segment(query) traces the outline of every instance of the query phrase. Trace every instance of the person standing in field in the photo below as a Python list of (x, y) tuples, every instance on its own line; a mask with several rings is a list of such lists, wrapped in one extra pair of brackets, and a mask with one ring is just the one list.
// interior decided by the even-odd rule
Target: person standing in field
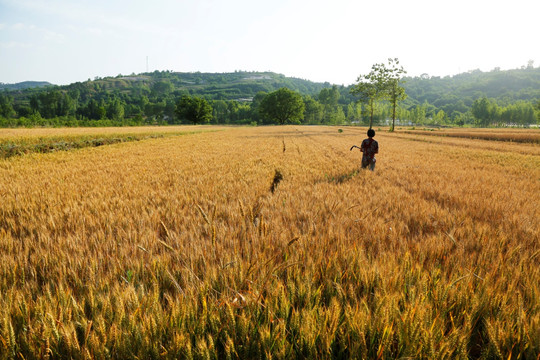
[(376, 163), (375, 154), (379, 154), (379, 143), (373, 138), (375, 135), (375, 130), (369, 129), (367, 133), (368, 138), (363, 140), (359, 150), (362, 152), (362, 170), (368, 167), (371, 171), (375, 170), (375, 161)]

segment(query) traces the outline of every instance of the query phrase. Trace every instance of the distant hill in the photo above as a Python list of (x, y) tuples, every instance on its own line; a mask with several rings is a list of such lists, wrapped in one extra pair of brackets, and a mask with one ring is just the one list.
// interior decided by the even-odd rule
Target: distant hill
[[(59, 86), (45, 82), (29, 81), (17, 84), (0, 84), (0, 89), (5, 89), (0, 95), (0, 116), (10, 120), (5, 124), (16, 124), (11, 119), (39, 115), (45, 119), (65, 116), (85, 121), (112, 119), (119, 121), (126, 119), (138, 123), (175, 122), (175, 104), (184, 95), (202, 97), (210, 101), (214, 111), (214, 122), (219, 123), (249, 123), (260, 120), (257, 94), (270, 92), (285, 87), (304, 95), (309, 95), (313, 99), (306, 99), (312, 123), (337, 123), (345, 121), (356, 121), (360, 118), (357, 100), (350, 92), (351, 86), (346, 87), (289, 77), (271, 72), (256, 72), (238, 71), (231, 73), (216, 73), (155, 71), (146, 73), (101, 78)], [(490, 115), (492, 123), (535, 123), (540, 116), (540, 68), (528, 67), (520, 69), (484, 72), (477, 70), (453, 76), (435, 77), (426, 75), (405, 78), (404, 87), (408, 96), (400, 105), (401, 112), (398, 116), (419, 124), (440, 123), (472, 124), (475, 120), (471, 111), (473, 104), (484, 98), (489, 98), (488, 105), (494, 115)], [(383, 103), (376, 116), (381, 122), (391, 117), (388, 103)], [(518, 120), (508, 120), (512, 111)]]
[(0, 83), (0, 90), (5, 90), (3, 89), (12, 90), (21, 90), (31, 88), (39, 88), (43, 87), (52, 86), (54, 85), (50, 83), (45, 81), (23, 81), (25, 82), (21, 82), (13, 84), (8, 84)]
[(502, 107), (507, 107), (513, 104), (526, 102), (538, 107), (540, 103), (540, 68), (529, 67), (520, 69), (506, 70), (495, 70), (488, 72), (483, 72), (479, 70), (471, 71), (453, 76), (437, 77), (423, 76), (405, 79), (404, 87), (408, 96), (407, 100), (403, 102), (403, 106), (409, 109), (421, 106), (425, 109), (427, 116), (432, 116), (441, 110), (453, 119), (468, 112), (475, 101), (483, 97), (491, 99), (496, 104)]
[(67, 90), (74, 89), (81, 91), (89, 89), (111, 93), (119, 92), (124, 93), (145, 91), (145, 89), (156, 92), (167, 91), (182, 93), (204, 97), (210, 100), (227, 100), (250, 99), (260, 91), (269, 92), (285, 87), (303, 94), (316, 95), (324, 88), (331, 87), (330, 83), (318, 83), (307, 80), (289, 77), (271, 72), (248, 72), (240, 71), (232, 73), (210, 73), (192, 72), (188, 73), (167, 71), (157, 71), (150, 73), (134, 74), (127, 76), (120, 75), (115, 77), (98, 78), (93, 81), (72, 84), (60, 87)]
[[(269, 92), (285, 87), (305, 95), (316, 96), (322, 89), (333, 87), (329, 82), (322, 83), (286, 76), (271, 72), (251, 72), (239, 71), (232, 73), (217, 73), (154, 71), (155, 72), (101, 78), (62, 86), (56, 86), (48, 82), (40, 81), (28, 81), (15, 84), (0, 84), (0, 89), (15, 90), (31, 89), (32, 94), (41, 88), (54, 86), (58, 90), (76, 90), (91, 97), (114, 93), (128, 94), (134, 96), (138, 94), (153, 94), (157, 92), (167, 92), (200, 96), (213, 100), (227, 100), (250, 99), (260, 91)], [(481, 96), (509, 102), (520, 100), (534, 100), (540, 98), (540, 68), (532, 68), (485, 72), (477, 70), (452, 76), (438, 77), (425, 75), (417, 77), (406, 77), (404, 85), (408, 98), (407, 104), (421, 104), (426, 102), (435, 106), (440, 107), (460, 99), (467, 105)], [(339, 86), (342, 98), (340, 103), (347, 103), (355, 99), (348, 94), (350, 87)], [(14, 97), (24, 97), (24, 92)]]
[(511, 102), (519, 100), (532, 100), (540, 98), (540, 68), (531, 68), (507, 70), (495, 70), (488, 72), (477, 70), (452, 76), (442, 77), (431, 77), (426, 75), (412, 78), (407, 78), (404, 86), (409, 97), (420, 103), (427, 102), (438, 107), (445, 104), (454, 102), (458, 98), (471, 101), (483, 96), (506, 102)]

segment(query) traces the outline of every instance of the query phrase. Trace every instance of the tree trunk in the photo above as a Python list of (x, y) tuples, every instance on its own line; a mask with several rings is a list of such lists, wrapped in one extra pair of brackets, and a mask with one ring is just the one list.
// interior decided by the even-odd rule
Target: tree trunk
[(370, 99), (370, 125), (369, 129), (372, 129), (373, 117), (373, 111), (374, 113), (373, 106), (373, 99)]
[(392, 127), (391, 131), (394, 131), (395, 127), (396, 110), (396, 100), (394, 100), (393, 103), (393, 112), (392, 123)]

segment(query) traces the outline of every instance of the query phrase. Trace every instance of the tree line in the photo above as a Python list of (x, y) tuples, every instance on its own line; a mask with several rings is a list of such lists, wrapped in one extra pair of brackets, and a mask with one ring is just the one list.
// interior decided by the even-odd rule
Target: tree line
[[(121, 76), (68, 85), (0, 92), (0, 126), (61, 126), (156, 125), (191, 123), (226, 124), (321, 124), (404, 125), (465, 125), (484, 126), (525, 125), (539, 123), (540, 105), (540, 68), (529, 66), (520, 70), (504, 71), (497, 70), (487, 73), (475, 71), (451, 77), (440, 78), (423, 75), (419, 77), (405, 77), (406, 72), (396, 59), (389, 59), (387, 64), (374, 64), (370, 73), (359, 76), (356, 83), (346, 87), (283, 77), (279, 74), (238, 72), (229, 74), (209, 74), (193, 73), (178, 75), (171, 72), (157, 72), (141, 75)], [(190, 116), (190, 106), (198, 106), (200, 117)]]

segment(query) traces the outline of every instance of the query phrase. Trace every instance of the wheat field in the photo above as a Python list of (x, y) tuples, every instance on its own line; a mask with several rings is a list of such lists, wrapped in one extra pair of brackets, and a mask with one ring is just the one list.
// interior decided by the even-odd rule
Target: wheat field
[(439, 129), (407, 129), (402, 131), (403, 133), (407, 133), (419, 135), (426, 135), (463, 138), (473, 139), (492, 140), (540, 144), (540, 129), (536, 128), (531, 129), (513, 128), (491, 128), (487, 129), (483, 128), (470, 128), (466, 129), (460, 128), (441, 128)]
[[(0, 160), (0, 359), (285, 359), (289, 358), (430, 359), (540, 359), (540, 148), (538, 144), (427, 136), (377, 130), (380, 151), (375, 172), (359, 170), (360, 153), (348, 149), (365, 138), (365, 128), (343, 127), (277, 126), (273, 127), (226, 127), (211, 131), (44, 154), (32, 153)], [(27, 132), (13, 135), (0, 129), (0, 139), (57, 135)], [(187, 132), (194, 127), (180, 127), (170, 130)]]

